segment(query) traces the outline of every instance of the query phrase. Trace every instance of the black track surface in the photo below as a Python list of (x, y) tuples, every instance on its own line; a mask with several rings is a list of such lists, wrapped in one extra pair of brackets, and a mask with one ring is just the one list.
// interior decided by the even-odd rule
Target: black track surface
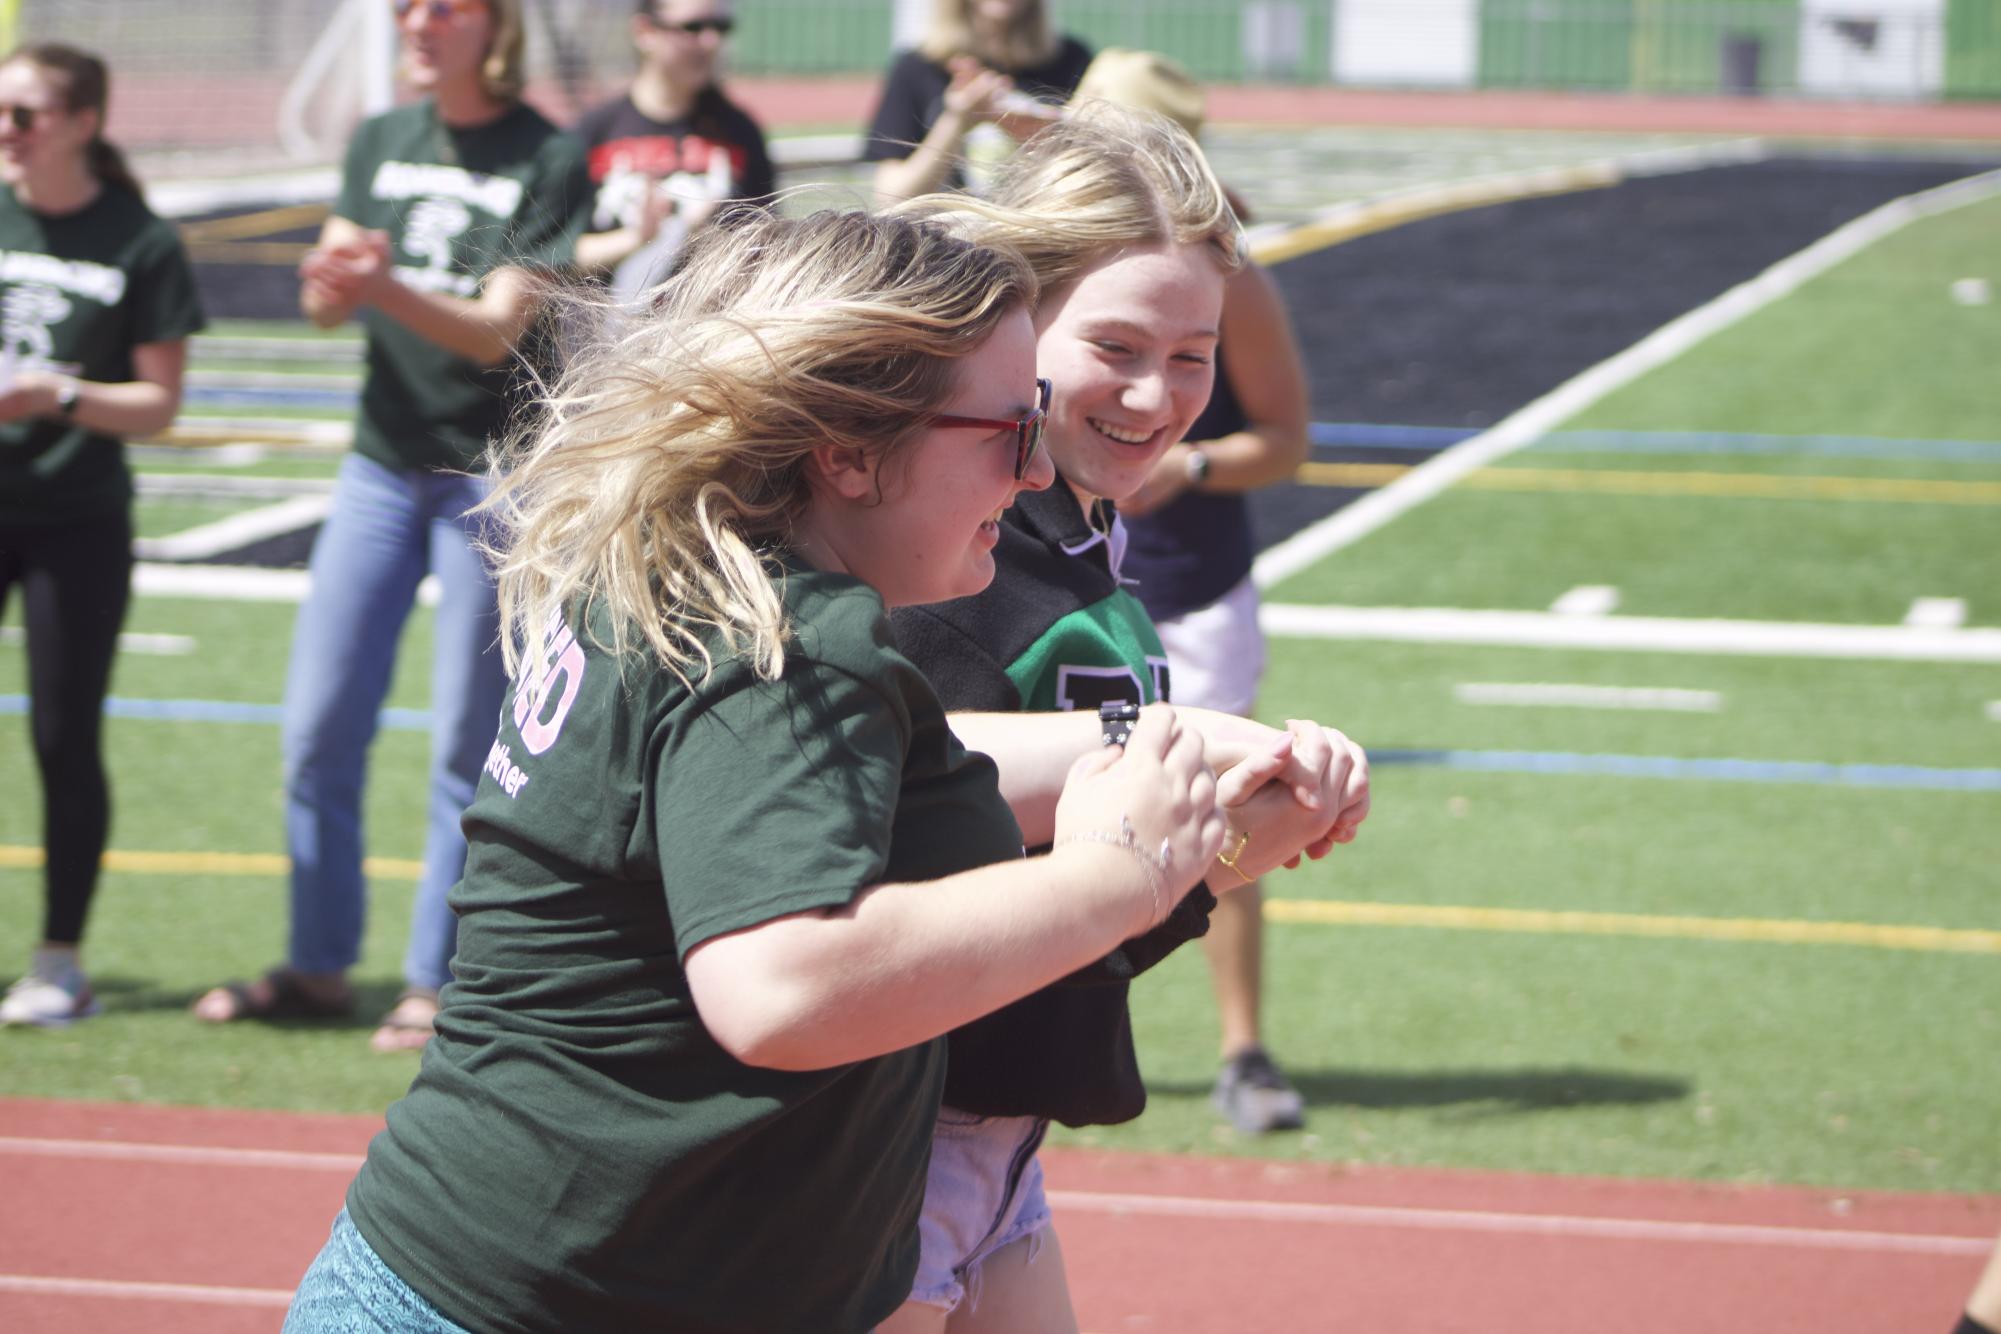
[[(1604, 189), (1512, 202), (1415, 222), (1280, 263), (1272, 271), (1288, 301), (1311, 377), (1314, 420), (1484, 428), (1855, 218), (1891, 200), (1976, 173), (1994, 164), (1903, 159), (1775, 159), (1639, 179)], [(1349, 503), (1360, 491), (1287, 485), (1260, 492), (1251, 504), (1260, 549)], [(1321, 459), (1381, 459), (1375, 451), (1320, 450)], [(1396, 461), (1415, 463), (1427, 455), (1401, 450)]]

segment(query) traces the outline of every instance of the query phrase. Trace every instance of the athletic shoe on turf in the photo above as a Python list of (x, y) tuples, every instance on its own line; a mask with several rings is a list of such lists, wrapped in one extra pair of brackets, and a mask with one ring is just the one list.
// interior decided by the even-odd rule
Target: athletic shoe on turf
[(63, 1027), (75, 1020), (97, 1014), (98, 1006), (87, 979), (72, 956), (51, 956), (38, 952), (28, 973), (10, 986), (0, 1005), (0, 1025), (29, 1025), (43, 1027)]
[(1260, 1134), (1304, 1126), (1304, 1100), (1262, 1048), (1253, 1047), (1231, 1058), (1221, 1070), (1211, 1098), (1214, 1105), (1241, 1134)]

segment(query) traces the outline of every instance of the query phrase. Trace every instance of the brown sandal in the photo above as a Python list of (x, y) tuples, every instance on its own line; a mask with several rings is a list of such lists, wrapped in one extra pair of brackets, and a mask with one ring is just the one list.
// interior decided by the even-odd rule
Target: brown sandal
[(213, 1019), (200, 1015), (208, 1022), (323, 1020), (346, 1018), (352, 1014), (354, 1002), (351, 992), (328, 999), (309, 989), (297, 971), (286, 965), (269, 970), (262, 979), (270, 989), (269, 1000), (260, 998), (252, 989), (253, 984), (233, 981), (216, 988), (230, 997), (231, 1011), (227, 1016)]
[(427, 988), (407, 987), (400, 993), (394, 1006), (387, 1012), (370, 1040), (371, 1049), (379, 1052), (420, 1051), (435, 1033), (435, 1018), (438, 1011), (438, 993)]

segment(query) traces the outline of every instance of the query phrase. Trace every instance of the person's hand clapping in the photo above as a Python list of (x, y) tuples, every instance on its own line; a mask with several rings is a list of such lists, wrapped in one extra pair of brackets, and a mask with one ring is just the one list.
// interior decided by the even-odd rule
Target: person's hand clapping
[(1158, 924), (1206, 873), (1223, 846), (1226, 822), (1217, 805), (1217, 785), (1206, 764), (1201, 735), (1182, 724), (1168, 705), (1145, 707), (1124, 748), (1106, 747), (1081, 758), (1070, 771), (1055, 813), (1054, 855), (1097, 857), (1107, 873), (1125, 877), (1134, 887), (1134, 936)]
[(380, 292), (382, 283), (394, 282), (389, 238), (384, 231), (364, 232), (358, 240), (313, 249), (301, 262), (299, 271), (302, 283), (309, 296), (325, 307), (346, 311), (371, 303)]
[(1013, 90), (1013, 82), (1008, 76), (988, 68), (971, 56), (959, 56), (950, 61), (951, 79), (943, 95), (943, 107), (946, 112), (964, 122), (968, 127), (996, 119), (1000, 113), (998, 103), (1003, 96)]

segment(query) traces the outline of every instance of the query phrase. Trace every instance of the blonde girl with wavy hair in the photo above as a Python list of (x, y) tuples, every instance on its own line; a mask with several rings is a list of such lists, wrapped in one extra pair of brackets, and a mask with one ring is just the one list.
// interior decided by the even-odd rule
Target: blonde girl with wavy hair
[(523, 395), (515, 354), (535, 320), (549, 273), (568, 269), (591, 203), (581, 149), (520, 98), (523, 28), (518, 0), (393, 0), (405, 85), (422, 96), (359, 125), (348, 147), (339, 196), (300, 272), (302, 313), (324, 328), (357, 320), (367, 332), (366, 373), (354, 438), (312, 555), (312, 589), (296, 620), (284, 705), (285, 832), (291, 864), (290, 924), (284, 960), (253, 980), (227, 983), (200, 996), (193, 1011), (206, 1022), (345, 1017), (357, 1002), (347, 974), (360, 958), (366, 907), (361, 809), (370, 742), (419, 582), (435, 575), (442, 593), (432, 641), (432, 728), (426, 845), (403, 966), (404, 990), (370, 1037), (376, 1051), (409, 1051), (429, 1041), (440, 988), (448, 981), (457, 923), (445, 896), (462, 871), (466, 845), (457, 821), (480, 775), (505, 683), (492, 578), (474, 550), (471, 511), (485, 495), (482, 480), (469, 474)]
[(980, 126), (993, 124), (1014, 140), (1022, 140), (1055, 120), (1060, 104), (1072, 95), (1092, 59), (1092, 51), (1076, 38), (1053, 27), (1046, 0), (936, 0), (926, 33), (915, 48), (899, 53), (889, 70), (870, 125), (863, 160), (876, 163), (875, 184), (878, 201), (888, 204), (940, 188), (960, 188), (968, 136)]
[[(472, 855), (452, 902), (463, 918), (455, 976), (417, 1082), (388, 1116), (286, 1324), (296, 1334), (351, 1328), (357, 1306), (411, 1329), (873, 1330), (911, 1290), (925, 1168), (943, 1075), (943, 1031), (1046, 985), (1166, 916), (1222, 845), (1223, 827), (1199, 738), (1164, 709), (1148, 713), (1123, 751), (1083, 747), (1011, 785), (956, 741), (933, 690), (892, 644), (886, 607), (976, 593), (991, 578), (999, 512), (1047, 482), (1029, 308), (1036, 284), (1018, 257), (909, 220), (826, 214), (802, 220), (758, 218), (704, 235), (647, 319), (581, 356), (549, 394), (544, 422), (508, 456), (490, 509), (517, 670), (466, 826)], [(1010, 799), (1053, 804), (1057, 847), (1028, 861)]]
[[(981, 594), (940, 605), (896, 610), (897, 643), (936, 685), (962, 739), (994, 756), (1004, 776), (1026, 762), (1021, 741), (1042, 735), (1040, 716), (1084, 730), (1129, 716), (1168, 697), (1170, 669), (1150, 620), (1120, 576), (1125, 537), (1115, 503), (1140, 487), (1156, 459), (1185, 432), (1210, 395), (1225, 279), (1240, 266), (1238, 222), (1197, 147), (1167, 119), (1099, 104), (1030, 139), (999, 173), (990, 200), (940, 196), (911, 202), (902, 213), (945, 222), (964, 238), (1021, 252), (1042, 287), (1034, 318), (1037, 374), (1054, 385), (1045, 440), (1058, 475), (1050, 488), (1022, 495), (1003, 518), (993, 582)], [(1277, 729), (1221, 713), (1176, 708), (1176, 718), (1203, 735), (1230, 831), (1201, 888), (1160, 924), (1065, 981), (954, 1031), (921, 1228), (924, 1246), (910, 1303), (882, 1328), (888, 1334), (1075, 1331), (1076, 1322), (1035, 1154), (1051, 1120), (1078, 1127), (1131, 1120), (1145, 1105), (1128, 1014), (1129, 979), (1205, 929), (1218, 895), (1352, 838), (1368, 807), (1366, 759), (1340, 732), (1303, 721)], [(1023, 824), (1031, 845), (1047, 834)]]

